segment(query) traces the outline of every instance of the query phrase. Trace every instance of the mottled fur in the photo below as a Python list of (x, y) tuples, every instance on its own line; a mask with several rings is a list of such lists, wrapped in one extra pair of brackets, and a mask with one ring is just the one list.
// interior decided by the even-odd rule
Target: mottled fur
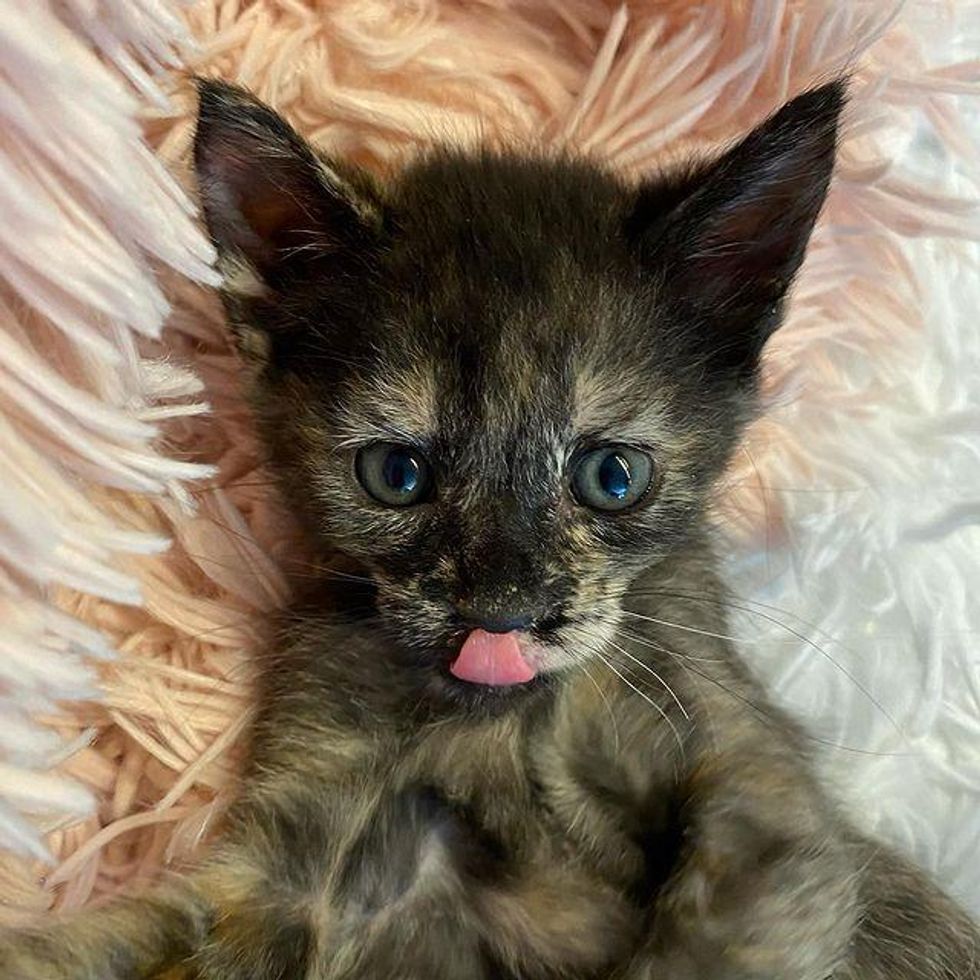
[[(261, 656), (262, 683), (250, 765), (221, 842), (201, 869), (145, 898), (10, 940), (0, 951), (0, 978), (15, 980), (441, 980), (966, 980), (980, 976), (980, 940), (972, 923), (924, 876), (847, 825), (814, 777), (804, 735), (772, 705), (726, 639), (725, 599), (703, 525), (706, 501), (753, 410), (758, 357), (800, 262), (831, 173), (842, 85), (805, 94), (719, 159), (634, 188), (587, 162), (503, 154), (427, 156), (384, 188), (319, 158), (273, 113), (233, 87), (204, 84), (196, 157), (208, 223), (222, 255), (228, 312), (255, 377), (255, 412), (287, 497), (306, 519), (312, 537), (345, 556), (344, 574), (327, 574), (284, 615), (276, 642)], [(446, 669), (470, 624), (530, 616), (539, 677), (520, 688), (494, 689), (457, 682)], [(567, 476), (578, 452), (603, 443), (628, 443), (652, 454), (657, 478), (640, 506), (614, 515), (586, 510), (570, 495)], [(357, 485), (354, 453), (377, 439), (405, 442), (425, 450), (436, 474), (433, 495), (415, 508), (383, 508)]]

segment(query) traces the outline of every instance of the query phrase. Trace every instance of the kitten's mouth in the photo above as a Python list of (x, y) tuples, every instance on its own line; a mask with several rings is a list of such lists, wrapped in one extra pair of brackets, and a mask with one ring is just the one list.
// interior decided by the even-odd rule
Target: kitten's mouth
[(466, 637), (458, 655), (450, 666), (450, 671), (455, 678), (471, 683), (497, 687), (524, 684), (534, 679), (537, 672), (530, 662), (524, 650), (517, 631), (502, 633), (492, 633), (482, 629), (474, 629)]

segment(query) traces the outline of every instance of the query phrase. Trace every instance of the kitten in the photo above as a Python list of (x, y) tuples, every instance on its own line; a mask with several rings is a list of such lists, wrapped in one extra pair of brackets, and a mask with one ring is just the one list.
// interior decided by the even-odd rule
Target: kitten
[(382, 186), (352, 168), (320, 157), (274, 112), (233, 86), (202, 82), (196, 161), (207, 224), (220, 252), (229, 320), (254, 377), (255, 414), (288, 502), (305, 517), (311, 537), (350, 562), (295, 603), (261, 661), (262, 683), (250, 765), (223, 838), (201, 870), (150, 893), (45, 930), (11, 937), (0, 953), (3, 980), (119, 980), (138, 977), (208, 980), (546, 980), (961, 980), (980, 976), (980, 939), (972, 923), (920, 873), (846, 824), (814, 778), (802, 733), (769, 702), (726, 639), (725, 600), (706, 535), (705, 504), (754, 408), (760, 351), (779, 320), (832, 172), (843, 83), (804, 93), (719, 158), (632, 186), (588, 161), (508, 153), (436, 151)]

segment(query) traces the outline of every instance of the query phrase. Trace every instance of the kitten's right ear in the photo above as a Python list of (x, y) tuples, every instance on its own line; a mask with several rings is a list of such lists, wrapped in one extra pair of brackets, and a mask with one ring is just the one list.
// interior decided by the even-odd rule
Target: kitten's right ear
[(241, 299), (272, 294), (289, 283), (291, 277), (311, 263), (344, 250), (363, 248), (373, 237), (381, 221), (381, 206), (364, 181), (349, 177), (319, 158), (307, 143), (278, 114), (241, 88), (217, 81), (198, 79), (199, 113), (194, 146), (194, 158), (206, 224), (219, 253), (219, 267), (226, 279), (226, 293)]

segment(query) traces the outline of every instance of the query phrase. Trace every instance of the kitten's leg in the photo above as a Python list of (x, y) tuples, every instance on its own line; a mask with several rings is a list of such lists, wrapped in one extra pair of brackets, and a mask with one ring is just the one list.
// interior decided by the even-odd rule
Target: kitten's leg
[[(565, 767), (567, 779), (550, 786), (553, 800), (596, 847), (609, 837), (604, 823), (569, 788), (582, 781), (589, 792), (625, 808), (611, 839), (625, 826), (638, 845), (638, 867), (622, 866), (626, 881), (639, 881), (651, 891), (647, 939), (629, 969), (615, 976), (625, 980), (825, 980), (845, 959), (858, 916), (858, 868), (862, 854), (830, 806), (794, 742), (792, 732), (750, 711), (744, 702), (758, 694), (740, 682), (736, 672), (716, 683), (703, 679), (708, 670), (725, 671), (724, 649), (701, 652), (694, 684), (680, 668), (657, 662), (658, 679), (670, 685), (676, 700), (665, 691), (658, 703), (652, 683), (642, 694), (607, 679), (607, 696), (617, 700), (609, 711), (584, 682), (568, 695), (556, 717), (555, 745), (546, 748), (541, 779)], [(617, 859), (616, 851), (603, 855), (604, 866), (611, 872)], [(633, 743), (629, 754), (619, 750), (626, 738)]]
[(62, 922), (0, 936), (0, 980), (283, 980), (302, 980), (306, 975), (312, 934), (295, 895), (270, 876), (255, 846), (228, 845), (191, 877), (141, 896), (122, 899), (105, 908), (81, 913)]
[[(725, 951), (712, 941), (712, 926), (719, 926), (716, 907), (700, 928), (688, 922), (688, 941), (683, 941), (684, 924), (675, 920), (635, 962), (623, 980), (688, 980), (717, 977), (726, 980), (795, 980), (799, 977), (831, 980), (980, 980), (980, 932), (972, 921), (923, 874), (880, 845), (858, 842), (851, 853), (861, 856), (858, 862), (858, 905), (837, 905), (831, 892), (823, 894), (824, 866), (814, 865), (814, 902), (791, 885), (777, 900), (758, 905), (749, 893), (743, 896), (759, 921), (747, 921), (745, 932)], [(856, 907), (857, 919), (839, 965), (830, 970), (834, 948), (826, 946), (828, 924), (843, 911), (842, 922), (849, 921)], [(814, 929), (806, 928), (800, 910), (814, 916)], [(705, 942), (708, 957), (691, 951), (701, 941)], [(726, 916), (728, 929), (739, 918)], [(821, 947), (831, 954), (824, 960)]]
[[(772, 705), (723, 638), (728, 631), (720, 603), (702, 583), (661, 591), (655, 612), (665, 628), (656, 634), (655, 648), (673, 652), (667, 663), (657, 663), (693, 718), (680, 785), (684, 847), (673, 874), (658, 899), (650, 943), (627, 976), (632, 980), (795, 980), (976, 980), (979, 939), (974, 925), (924, 877), (887, 852), (859, 838), (839, 816), (814, 775), (804, 735)], [(686, 624), (694, 629), (666, 631), (667, 623)]]
[(173, 980), (303, 980), (307, 976), (314, 943), (312, 892), (280, 874), (291, 847), (301, 846), (301, 842), (291, 839), (285, 831), (278, 842), (268, 836), (284, 830), (282, 822), (270, 817), (264, 828), (256, 830), (255, 836), (241, 838), (223, 845), (195, 877), (213, 909), (210, 926), (184, 965), (187, 975), (179, 974)]
[(980, 976), (980, 932), (975, 924), (923, 874), (886, 849), (869, 842), (861, 883), (862, 915), (848, 964), (835, 975), (835, 980), (978, 980)]
[[(649, 641), (634, 645), (634, 657), (651, 659), (658, 650), (671, 653), (656, 659), (656, 669), (686, 713), (664, 695), (659, 705), (683, 736), (679, 743), (646, 721), (656, 739), (647, 755), (655, 761), (674, 745), (677, 852), (655, 900), (648, 943), (626, 976), (633, 980), (825, 980), (845, 962), (859, 915), (859, 877), (863, 853), (812, 773), (805, 740), (790, 720), (771, 705), (724, 638), (728, 631), (721, 604), (669, 596), (659, 599), (643, 633)], [(617, 710), (622, 728), (636, 712), (649, 719), (650, 706), (621, 694), (626, 706)], [(703, 584), (682, 591), (703, 596)]]
[(158, 889), (146, 896), (122, 899), (105, 908), (82, 913), (41, 928), (0, 934), (0, 980), (149, 980), (189, 956), (208, 929), (210, 911), (197, 892), (184, 882)]
[(757, 716), (727, 717), (719, 704), (713, 714), (714, 736), (688, 746), (697, 754), (682, 786), (682, 855), (656, 902), (650, 939), (624, 980), (858, 980), (980, 980), (980, 934), (966, 916), (923, 875), (880, 846), (861, 839), (837, 814), (810, 770), (790, 723), (769, 724)]
[(633, 980), (827, 980), (845, 962), (859, 917), (859, 847), (852, 845), (810, 781), (765, 750), (761, 742), (758, 759), (717, 760), (724, 772), (703, 771), (692, 776), (695, 788), (685, 829), (686, 843), (681, 863), (657, 899), (650, 945), (627, 976)]

